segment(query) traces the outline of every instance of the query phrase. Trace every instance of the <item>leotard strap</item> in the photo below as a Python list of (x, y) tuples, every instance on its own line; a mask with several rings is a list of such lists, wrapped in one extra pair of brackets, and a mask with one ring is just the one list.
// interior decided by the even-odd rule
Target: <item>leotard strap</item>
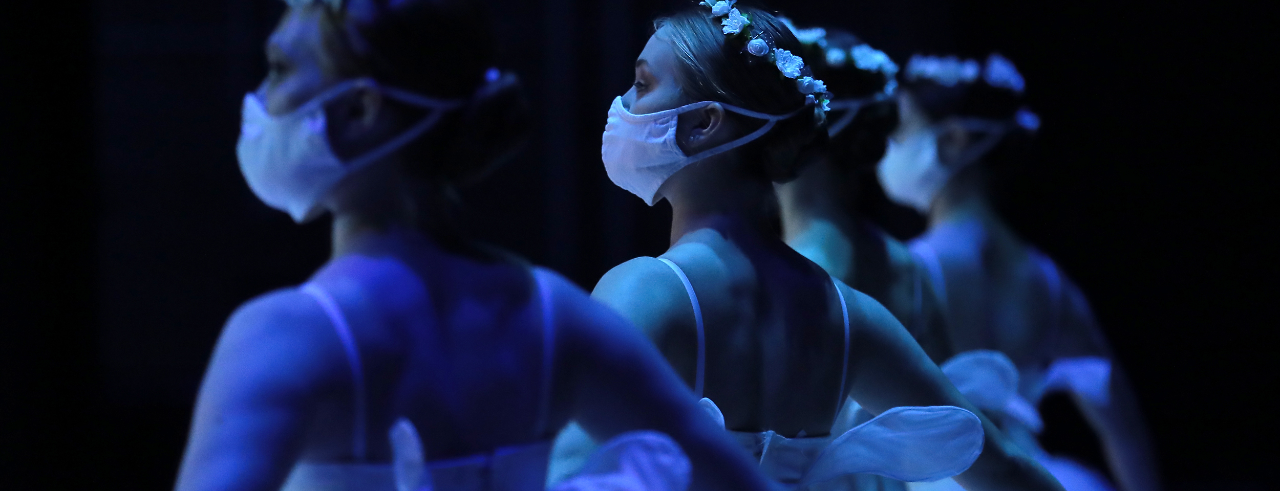
[(360, 356), (350, 327), (336, 302), (331, 295), (316, 283), (308, 283), (300, 289), (315, 299), (329, 319), (343, 345), (353, 377), (354, 420), (353, 429), (353, 441), (352, 450), (354, 458), (358, 461), (365, 461), (366, 451), (366, 428), (367, 412), (365, 392), (365, 380)]
[(551, 400), (551, 389), (553, 376), (554, 335), (553, 312), (553, 298), (552, 289), (546, 284), (542, 274), (535, 269), (533, 273), (539, 291), (542, 316), (543, 348), (542, 359), (542, 377), (537, 420), (535, 424), (535, 438), (541, 438), (545, 436), (549, 423)]
[(832, 275), (831, 280), (838, 296), (843, 317), (844, 347), (841, 377), (841, 381), (838, 389), (836, 409), (838, 413), (845, 400), (844, 393), (847, 377), (850, 353), (850, 316), (846, 299), (842, 291), (840, 282)]
[(678, 275), (686, 290), (694, 312), (697, 335), (697, 359), (694, 391), (697, 397), (702, 397), (704, 388), (705, 360), (705, 338), (704, 323), (699, 301), (691, 283), (684, 271), (676, 264), (668, 259), (659, 257), (658, 259), (667, 265)]

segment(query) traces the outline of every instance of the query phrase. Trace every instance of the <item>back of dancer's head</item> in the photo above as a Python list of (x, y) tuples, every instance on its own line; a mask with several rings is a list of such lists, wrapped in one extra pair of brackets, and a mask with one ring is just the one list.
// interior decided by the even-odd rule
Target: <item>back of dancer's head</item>
[(833, 95), (832, 110), (828, 115), (830, 138), (828, 153), (831, 163), (843, 169), (873, 172), (876, 164), (883, 156), (886, 150), (888, 138), (898, 124), (898, 105), (892, 97), (897, 87), (896, 74), (899, 68), (887, 55), (873, 48), (852, 33), (844, 30), (823, 28), (800, 29), (792, 26), (805, 46), (804, 57), (810, 61), (815, 77), (822, 79)]
[[(317, 0), (313, 3), (324, 8), (319, 27), (325, 49), (334, 60), (333, 72), (343, 78), (369, 77), (382, 84), (436, 98), (468, 100), (467, 106), (446, 116), (436, 128), (401, 151), (411, 176), (453, 183), (473, 181), (481, 177), (498, 164), (512, 156), (526, 137), (531, 127), (527, 104), (515, 75), (499, 73), (494, 67), (495, 49), (491, 24), (485, 2), (478, 0)], [(306, 0), (290, 0), (291, 4), (307, 4)]]
[[(678, 61), (678, 79), (684, 94), (692, 101), (715, 101), (766, 114), (783, 115), (799, 111), (796, 115), (780, 122), (767, 134), (739, 150), (740, 154), (776, 183), (790, 181), (798, 175), (802, 160), (798, 156), (814, 147), (826, 144), (825, 116), (820, 104), (811, 104), (797, 86), (796, 80), (782, 76), (778, 68), (767, 57), (751, 55), (746, 48), (747, 41), (739, 36), (729, 37), (724, 34), (721, 22), (706, 9), (698, 6), (655, 21), (655, 28), (665, 36), (675, 51)], [(751, 27), (758, 36), (771, 38), (776, 48), (799, 54), (803, 47), (785, 24), (764, 10), (739, 4), (735, 7), (751, 20)], [(753, 129), (763, 125), (759, 121), (730, 115)]]
[(1039, 128), (1039, 118), (1026, 107), (1026, 82), (1011, 61), (998, 54), (990, 54), (986, 60), (968, 59), (952, 56), (945, 57), (916, 55), (908, 62), (901, 75), (902, 93), (910, 98), (911, 106), (915, 108), (932, 123), (941, 123), (953, 119), (976, 119), (1002, 123), (1007, 130), (997, 145), (980, 159), (986, 168), (1004, 167), (1025, 158), (1030, 142)]

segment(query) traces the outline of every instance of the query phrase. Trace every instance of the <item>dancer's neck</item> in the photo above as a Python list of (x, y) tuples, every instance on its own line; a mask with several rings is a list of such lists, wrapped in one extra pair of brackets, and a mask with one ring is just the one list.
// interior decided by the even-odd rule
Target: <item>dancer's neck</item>
[(969, 179), (953, 181), (943, 188), (933, 202), (928, 215), (929, 227), (932, 228), (956, 222), (975, 220), (991, 224), (998, 224), (1002, 222), (989, 200), (984, 186)]
[(763, 234), (769, 227), (770, 212), (776, 204), (776, 197), (771, 183), (763, 177), (740, 171), (737, 162), (716, 162), (706, 161), (691, 165), (672, 178), (662, 189), (663, 195), (671, 204), (673, 212), (670, 241), (673, 246), (683, 237), (691, 232), (717, 224), (728, 224), (745, 227)]
[(782, 228), (784, 240), (790, 243), (802, 235), (817, 222), (826, 222), (839, 229), (846, 231), (852, 230), (855, 220), (854, 215), (854, 205), (857, 191), (849, 183), (849, 179), (827, 160), (823, 159), (814, 163), (795, 181), (777, 187), (782, 219)]
[(359, 192), (348, 190), (336, 193), (330, 208), (334, 216), (331, 234), (331, 259), (359, 251), (376, 243), (392, 242), (453, 249), (463, 242), (452, 217), (450, 200), (443, 186), (425, 184), (401, 178), (385, 180), (379, 186), (370, 186)]

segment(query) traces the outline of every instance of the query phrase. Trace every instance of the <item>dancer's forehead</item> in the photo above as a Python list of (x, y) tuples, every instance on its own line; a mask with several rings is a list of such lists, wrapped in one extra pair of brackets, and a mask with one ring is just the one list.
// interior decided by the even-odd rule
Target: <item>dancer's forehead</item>
[(334, 44), (331, 39), (326, 39), (326, 35), (334, 34), (326, 30), (323, 17), (325, 14), (322, 7), (311, 6), (300, 8), (292, 8), (287, 11), (267, 41), (266, 49), (268, 58), (275, 61), (286, 61), (298, 64), (314, 65), (328, 74), (335, 74), (339, 71), (335, 54), (328, 49)]
[(267, 41), (266, 54), (269, 67), (268, 76), (259, 90), (271, 114), (282, 114), (290, 112), (344, 78), (344, 72), (337, 63), (338, 58), (329, 49), (335, 43), (326, 41), (326, 29), (323, 10), (319, 7), (289, 8)]
[(676, 66), (676, 58), (674, 48), (669, 38), (666, 34), (667, 27), (663, 27), (653, 34), (635, 62), (638, 70), (643, 69), (657, 76), (665, 78), (675, 74)]

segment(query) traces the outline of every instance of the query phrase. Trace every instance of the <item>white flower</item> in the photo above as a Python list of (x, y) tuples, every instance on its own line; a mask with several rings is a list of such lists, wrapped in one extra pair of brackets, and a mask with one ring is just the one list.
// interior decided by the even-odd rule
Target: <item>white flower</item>
[(944, 86), (953, 86), (961, 82), (970, 83), (977, 79), (981, 71), (979, 64), (973, 60), (960, 60), (954, 56), (943, 58), (921, 56), (917, 55), (911, 59), (907, 67), (906, 77), (911, 80), (925, 78)]
[(727, 17), (722, 20), (723, 30), (724, 34), (728, 35), (741, 33), (743, 29), (750, 25), (751, 21), (740, 13), (739, 9), (734, 8), (729, 11)]
[(814, 84), (815, 80), (811, 77), (805, 76), (807, 77), (802, 77), (796, 80), (798, 89), (801, 93), (806, 94), (812, 94), (816, 92), (814, 88)]
[(803, 60), (798, 56), (796, 56), (787, 50), (779, 49), (775, 49), (775, 63), (784, 76), (794, 79), (799, 77), (804, 66)]
[(806, 98), (806, 104), (816, 104), (817, 100), (815, 96), (811, 95), (807, 95)]
[(981, 72), (981, 67), (975, 60), (965, 60), (961, 67), (960, 74), (961, 79), (966, 82), (971, 82), (977, 79)]
[(829, 66), (841, 66), (848, 60), (848, 54), (842, 49), (833, 48), (826, 51), (826, 59)]
[(736, 0), (723, 0), (713, 3), (706, 0), (700, 4), (712, 8), (712, 15), (715, 17), (723, 16), (729, 13), (736, 1)]
[(884, 94), (892, 96), (895, 93), (898, 86), (898, 81), (891, 78), (886, 85), (884, 90)]
[(764, 56), (768, 54), (769, 50), (768, 43), (763, 39), (757, 38), (750, 41), (747, 45), (747, 51), (754, 56)]
[(814, 79), (813, 77), (806, 76), (801, 78), (797, 79), (797, 86), (801, 93), (806, 94), (824, 94), (827, 90), (824, 81)]
[(850, 53), (854, 60), (855, 66), (861, 70), (876, 71), (892, 75), (897, 72), (897, 66), (886, 54), (867, 45), (864, 44), (851, 48)]
[(1025, 89), (1025, 81), (1011, 62), (1005, 58), (997, 54), (993, 54), (988, 58), (984, 77), (986, 82), (993, 87), (1006, 88), (1018, 93), (1022, 93)]

